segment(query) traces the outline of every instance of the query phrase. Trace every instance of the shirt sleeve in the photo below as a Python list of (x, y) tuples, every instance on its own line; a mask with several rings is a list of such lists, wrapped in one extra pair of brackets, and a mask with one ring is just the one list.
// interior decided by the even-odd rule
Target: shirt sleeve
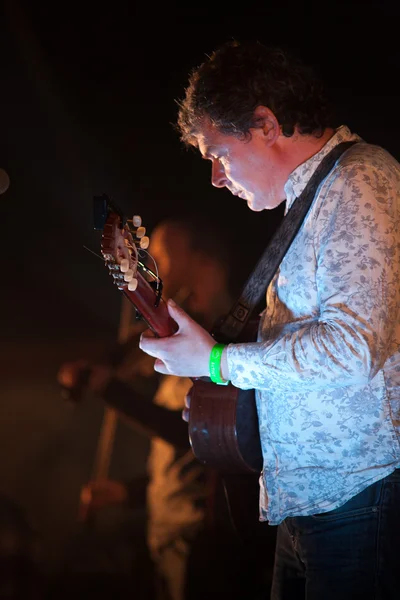
[(278, 337), (257, 343), (229, 345), (227, 353), (228, 366), (232, 383), (242, 389), (267, 389), (272, 385), (293, 390), (331, 388), (368, 383), (385, 362), (392, 344), (393, 324), (399, 319), (399, 250), (398, 181), (388, 168), (376, 161), (375, 165), (356, 164), (339, 167), (322, 202), (311, 216), (316, 269), (315, 275), (318, 297), (318, 316), (305, 320), (306, 324), (287, 324), (281, 328)]

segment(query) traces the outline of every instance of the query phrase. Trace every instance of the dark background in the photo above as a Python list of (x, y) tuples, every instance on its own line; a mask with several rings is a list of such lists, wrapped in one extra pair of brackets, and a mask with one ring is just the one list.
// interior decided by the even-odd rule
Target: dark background
[[(317, 67), (337, 103), (340, 119), (367, 140), (384, 146), (400, 159), (398, 74), (399, 56), (398, 10), (395, 3), (257, 3), (247, 2), (238, 8), (226, 2), (219, 4), (129, 3), (4, 1), (0, 13), (1, 120), (0, 137), (0, 166), (10, 174), (11, 188), (0, 197), (2, 221), (1, 356), (0, 486), (24, 505), (42, 531), (49, 550), (49, 562), (55, 561), (75, 522), (79, 487), (90, 475), (103, 408), (92, 399), (73, 412), (61, 402), (55, 374), (62, 361), (100, 350), (117, 337), (121, 298), (98, 258), (83, 248), (84, 244), (98, 253), (101, 235), (93, 231), (92, 196), (107, 192), (129, 214), (140, 214), (149, 231), (165, 217), (189, 213), (197, 214), (200, 228), (205, 221), (213, 222), (230, 245), (237, 278), (243, 283), (274, 229), (280, 213), (251, 213), (243, 201), (209, 185), (210, 165), (182, 147), (172, 125), (176, 117), (176, 99), (182, 96), (188, 72), (219, 44), (232, 38), (253, 39), (290, 48)], [(120, 425), (111, 473), (122, 478), (144, 471), (147, 441)]]

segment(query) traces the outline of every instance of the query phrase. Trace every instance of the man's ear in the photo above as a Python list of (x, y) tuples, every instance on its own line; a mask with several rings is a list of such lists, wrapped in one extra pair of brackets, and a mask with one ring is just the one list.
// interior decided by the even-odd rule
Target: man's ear
[(266, 141), (269, 146), (273, 145), (281, 133), (280, 126), (276, 118), (274, 113), (267, 107), (260, 104), (254, 111), (254, 120), (255, 128), (261, 129)]

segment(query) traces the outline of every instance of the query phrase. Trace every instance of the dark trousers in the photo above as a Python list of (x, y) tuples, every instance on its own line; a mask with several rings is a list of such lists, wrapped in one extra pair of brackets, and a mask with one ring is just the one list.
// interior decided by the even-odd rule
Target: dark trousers
[(336, 510), (308, 517), (288, 518), (278, 526), (276, 550), (271, 600), (398, 600), (400, 596), (400, 468), (388, 476), (373, 484)]

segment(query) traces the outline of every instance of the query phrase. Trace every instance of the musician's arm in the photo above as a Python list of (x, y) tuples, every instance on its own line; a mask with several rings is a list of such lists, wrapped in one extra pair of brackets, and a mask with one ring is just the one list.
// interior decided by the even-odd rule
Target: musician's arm
[(159, 383), (153, 376), (149, 378), (143, 377), (136, 377), (135, 387), (121, 380), (115, 376), (114, 371), (109, 365), (99, 364), (90, 365), (85, 361), (78, 361), (75, 363), (63, 365), (58, 374), (58, 380), (64, 391), (65, 398), (76, 403), (80, 402), (85, 391), (88, 390), (100, 397), (106, 404), (113, 408), (133, 426), (149, 437), (157, 436), (176, 447), (186, 450), (190, 448), (187, 426), (183, 420), (181, 410), (172, 410), (155, 404), (151, 401), (157, 391)]
[(129, 385), (116, 379), (110, 379), (109, 383), (106, 385), (101, 394), (102, 399), (110, 406), (115, 409), (128, 420), (131, 425), (143, 433), (150, 437), (157, 436), (176, 447), (183, 448), (189, 448), (188, 430), (186, 425), (182, 418), (182, 410), (171, 410), (155, 404), (146, 396), (142, 396), (134, 391)]

